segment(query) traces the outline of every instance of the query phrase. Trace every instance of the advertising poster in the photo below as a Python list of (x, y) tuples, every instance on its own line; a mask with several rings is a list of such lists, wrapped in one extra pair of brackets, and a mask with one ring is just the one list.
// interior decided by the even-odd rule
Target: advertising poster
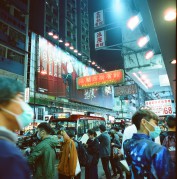
[[(61, 49), (57, 46), (50, 43), (45, 39), (39, 36), (39, 58), (37, 63), (40, 68), (36, 75), (36, 84), (37, 92), (57, 97), (65, 97), (71, 100), (101, 107), (112, 109), (113, 105), (113, 88), (110, 86), (99, 87), (95, 88), (81, 89), (77, 90), (76, 80), (78, 77), (82, 77), (91, 75), (95, 75), (97, 72), (92, 68), (87, 66), (81, 62), (77, 60), (77, 58), (73, 56)], [(42, 73), (43, 70), (46, 73)]]

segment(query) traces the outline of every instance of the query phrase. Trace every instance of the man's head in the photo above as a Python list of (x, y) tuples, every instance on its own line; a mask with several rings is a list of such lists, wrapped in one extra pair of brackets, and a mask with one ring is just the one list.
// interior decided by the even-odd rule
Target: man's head
[(32, 122), (33, 116), (33, 112), (30, 106), (23, 101), (23, 98), (24, 88), (22, 83), (14, 79), (9, 78), (5, 77), (0, 77), (0, 122), (0, 126), (3, 126), (7, 128), (12, 131), (21, 129), (26, 126), (31, 122)]
[(66, 132), (68, 136), (72, 139), (76, 138), (75, 137), (75, 131), (73, 130), (67, 130)]
[(93, 129), (89, 129), (87, 132), (89, 139), (94, 139), (97, 135), (97, 134)]
[(49, 123), (43, 122), (44, 123), (40, 123), (37, 127), (37, 131), (38, 131), (37, 135), (39, 139), (43, 140), (45, 138), (49, 135), (50, 135), (53, 130), (52, 129)]
[(102, 124), (99, 126), (99, 128), (101, 133), (105, 131), (106, 131), (106, 126)]
[(142, 110), (139, 110), (134, 114), (132, 118), (132, 122), (136, 127), (139, 132), (144, 133), (150, 135), (155, 131), (159, 133), (160, 128), (158, 126), (157, 128), (158, 122), (158, 116), (153, 112), (149, 110), (145, 109), (140, 109)]
[(166, 118), (166, 122), (168, 127), (169, 132), (171, 130), (176, 131), (176, 116), (174, 116), (170, 115), (172, 116), (167, 116)]

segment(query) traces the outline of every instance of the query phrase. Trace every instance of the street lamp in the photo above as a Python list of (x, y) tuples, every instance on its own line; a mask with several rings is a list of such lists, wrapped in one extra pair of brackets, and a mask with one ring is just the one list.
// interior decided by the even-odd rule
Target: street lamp
[(37, 86), (37, 82), (38, 72), (42, 74), (43, 75), (47, 74), (47, 73), (44, 69), (44, 67), (40, 65), (39, 67), (38, 65), (35, 71), (34, 82), (34, 98), (33, 102), (34, 110), (34, 116), (33, 127), (34, 129), (34, 125), (36, 117), (36, 98)]

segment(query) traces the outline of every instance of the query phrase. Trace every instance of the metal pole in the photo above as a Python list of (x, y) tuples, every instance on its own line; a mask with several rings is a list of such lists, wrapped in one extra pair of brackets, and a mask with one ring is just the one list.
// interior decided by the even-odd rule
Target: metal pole
[(123, 111), (122, 104), (122, 100), (120, 100), (121, 102), (121, 107), (122, 117), (123, 119)]
[(33, 102), (34, 108), (34, 115), (33, 124), (33, 128), (34, 130), (34, 125), (36, 117), (36, 108), (35, 110), (36, 106), (36, 77), (37, 77), (36, 73), (37, 73), (35, 69), (34, 76), (34, 98)]

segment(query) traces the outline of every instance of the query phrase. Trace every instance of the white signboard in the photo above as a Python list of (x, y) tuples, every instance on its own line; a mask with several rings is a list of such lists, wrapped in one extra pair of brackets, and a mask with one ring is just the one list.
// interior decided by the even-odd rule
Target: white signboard
[(101, 47), (104, 47), (105, 45), (105, 32), (103, 31), (98, 31), (100, 32), (96, 32), (95, 35), (95, 49), (97, 49)]
[(28, 103), (30, 98), (30, 92), (29, 88), (25, 88), (25, 91), (24, 100), (27, 104)]
[(151, 110), (152, 111), (159, 116), (170, 115), (172, 115), (173, 114), (172, 107), (171, 99), (161, 99), (157, 100), (145, 101), (145, 106), (148, 106)]
[(101, 10), (94, 13), (94, 27), (98, 27), (103, 25), (104, 23), (103, 10)]

